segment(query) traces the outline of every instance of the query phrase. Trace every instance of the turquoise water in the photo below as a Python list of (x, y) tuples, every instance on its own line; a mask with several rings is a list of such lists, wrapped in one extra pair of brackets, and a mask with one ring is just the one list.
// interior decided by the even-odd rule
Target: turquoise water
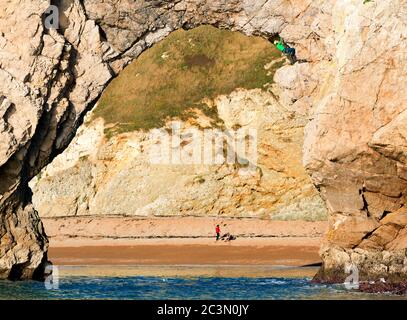
[[(335, 286), (312, 284), (309, 277), (298, 277), (292, 278), (281, 276), (268, 277), (264, 272), (257, 276), (240, 276), (236, 277), (207, 275), (193, 276), (186, 275), (178, 276), (171, 275), (167, 277), (168, 272), (162, 272), (166, 275), (140, 275), (139, 269), (133, 277), (131, 271), (110, 273), (98, 276), (93, 272), (76, 272), (68, 272), (64, 271), (60, 276), (58, 289), (47, 290), (44, 283), (32, 281), (13, 282), (9, 281), (0, 281), (0, 299), (135, 299), (139, 300), (150, 299), (265, 299), (384, 299), (396, 298), (394, 296), (365, 294), (347, 291), (341, 284)], [(82, 269), (75, 268), (71, 270), (77, 271)]]

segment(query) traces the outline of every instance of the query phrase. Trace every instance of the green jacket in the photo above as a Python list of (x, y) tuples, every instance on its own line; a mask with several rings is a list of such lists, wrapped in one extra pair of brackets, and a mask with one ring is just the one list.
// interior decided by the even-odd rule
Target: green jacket
[(283, 45), (282, 41), (279, 41), (277, 45), (276, 46), (276, 47), (279, 51), (284, 52), (285, 48), (284, 43)]

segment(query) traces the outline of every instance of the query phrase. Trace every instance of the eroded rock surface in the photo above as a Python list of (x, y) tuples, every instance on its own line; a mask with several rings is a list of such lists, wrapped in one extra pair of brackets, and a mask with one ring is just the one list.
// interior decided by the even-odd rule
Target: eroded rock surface
[[(303, 131), (306, 120), (300, 115), (293, 114), (281, 108), (273, 94), (259, 89), (251, 90), (239, 89), (229, 95), (221, 96), (207, 103), (217, 109), (217, 113), (225, 125), (222, 129), (211, 127), (212, 120), (202, 114), (184, 121), (169, 121), (166, 129), (170, 130), (174, 123), (180, 126), (179, 141), (174, 141), (167, 146), (154, 137), (153, 133), (140, 130), (118, 135), (108, 139), (104, 134), (105, 129), (104, 120), (99, 118), (84, 124), (66, 151), (57, 158), (33, 180), (31, 186), (34, 193), (33, 202), (41, 217), (56, 217), (91, 216), (95, 218), (110, 215), (135, 216), (196, 216), (247, 217), (268, 219), (316, 221), (326, 219), (326, 208), (302, 166), (302, 151)], [(256, 142), (241, 151), (230, 143), (228, 148), (216, 146), (214, 141), (204, 141), (204, 130), (216, 130), (220, 133), (233, 132), (236, 127), (247, 136), (254, 129), (256, 133)], [(190, 164), (197, 149), (209, 148), (211, 153), (223, 158), (218, 165), (201, 163)], [(258, 156), (251, 172), (243, 172), (238, 163), (228, 164), (224, 155), (236, 154), (242, 162), (251, 156), (253, 146)], [(159, 153), (179, 154), (181, 164), (161, 163), (153, 158), (158, 148)]]
[[(278, 33), (288, 42), (297, 47), (299, 59), (308, 61), (286, 68), (276, 75), (276, 84), (282, 104), (289, 110), (304, 112), (310, 119), (305, 131), (304, 164), (326, 203), (331, 216), (330, 231), (322, 251), (324, 262), (323, 275), (329, 277), (331, 271), (343, 273), (344, 263), (356, 263), (366, 276), (378, 274), (370, 266), (380, 266), (380, 273), (405, 277), (406, 255), (405, 233), (406, 225), (402, 218), (406, 187), (406, 122), (407, 96), (404, 89), (407, 75), (406, 36), (407, 2), (403, 0), (385, 1), (340, 0), (212, 1), (195, 0), (183, 1), (139, 1), (131, 2), (84, 0), (57, 1), (61, 11), (61, 30), (44, 30), (40, 15), (48, 6), (47, 0), (2, 2), (0, 14), (0, 206), (2, 217), (0, 245), (1, 250), (0, 269), (12, 271), (12, 265), (19, 265), (21, 270), (35, 269), (42, 260), (34, 257), (45, 257), (46, 245), (30, 246), (30, 239), (42, 239), (45, 235), (39, 226), (37, 214), (27, 206), (30, 200), (15, 195), (27, 188), (28, 181), (68, 145), (87, 110), (91, 108), (110, 79), (144, 50), (178, 28), (190, 28), (202, 24), (209, 24), (267, 37)], [(30, 236), (13, 236), (12, 226), (4, 222), (7, 215), (20, 223)], [(31, 272), (19, 272), (22, 278), (32, 277)], [(384, 220), (393, 214), (397, 222)], [(30, 218), (25, 220), (27, 210), (31, 211)], [(10, 205), (16, 198), (19, 206)], [(28, 248), (29, 254), (19, 254)], [(10, 275), (5, 271), (2, 277)]]

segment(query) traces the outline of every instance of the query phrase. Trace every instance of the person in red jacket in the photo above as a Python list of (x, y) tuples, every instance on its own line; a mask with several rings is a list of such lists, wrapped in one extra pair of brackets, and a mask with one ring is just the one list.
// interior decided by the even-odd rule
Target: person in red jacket
[(221, 230), (220, 232), (220, 227), (218, 224), (216, 227), (216, 231), (215, 229), (216, 233), (216, 240), (217, 242), (220, 238), (220, 234)]

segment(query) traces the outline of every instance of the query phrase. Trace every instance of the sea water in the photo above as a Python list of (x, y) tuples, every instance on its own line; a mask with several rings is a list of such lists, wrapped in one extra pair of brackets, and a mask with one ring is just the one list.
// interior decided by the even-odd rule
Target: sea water
[(61, 267), (57, 284), (54, 288), (47, 287), (45, 283), (34, 281), (0, 281), (0, 299), (134, 299), (138, 300), (173, 299), (268, 299), (382, 299), (407, 298), (394, 296), (387, 294), (366, 294), (348, 290), (342, 285), (327, 285), (315, 284), (311, 282), (311, 277), (302, 274), (309, 274), (309, 270), (288, 268), (262, 268), (254, 266), (248, 271), (247, 267), (227, 267), (223, 270), (219, 267), (176, 267), (144, 266), (140, 268), (119, 266), (87, 267)]

